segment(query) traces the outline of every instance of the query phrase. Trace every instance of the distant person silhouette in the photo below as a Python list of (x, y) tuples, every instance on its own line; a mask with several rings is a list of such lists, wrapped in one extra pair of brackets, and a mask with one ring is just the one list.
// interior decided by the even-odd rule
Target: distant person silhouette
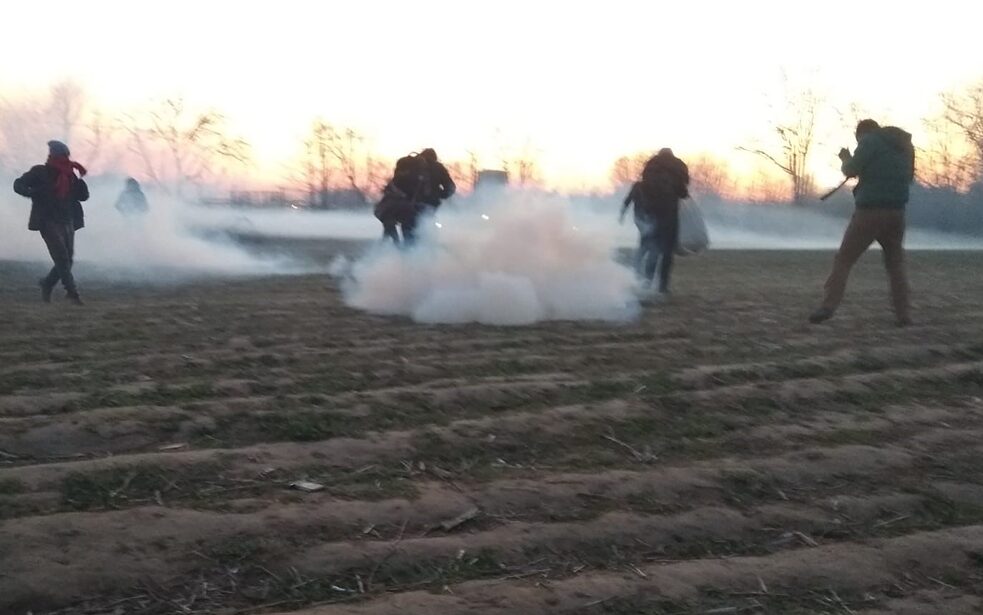
[(126, 180), (124, 189), (119, 196), (115, 204), (115, 209), (125, 216), (141, 215), (145, 214), (149, 211), (149, 207), (147, 199), (138, 181), (131, 177)]

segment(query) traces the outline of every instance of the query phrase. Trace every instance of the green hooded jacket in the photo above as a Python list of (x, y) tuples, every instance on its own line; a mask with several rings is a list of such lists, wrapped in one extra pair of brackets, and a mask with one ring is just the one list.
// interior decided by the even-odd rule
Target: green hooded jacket
[(843, 160), (841, 170), (848, 177), (858, 177), (858, 182), (853, 191), (857, 208), (882, 208), (903, 209), (909, 198), (909, 188), (914, 176), (914, 152), (910, 134), (897, 127), (881, 127), (862, 136), (853, 155)]

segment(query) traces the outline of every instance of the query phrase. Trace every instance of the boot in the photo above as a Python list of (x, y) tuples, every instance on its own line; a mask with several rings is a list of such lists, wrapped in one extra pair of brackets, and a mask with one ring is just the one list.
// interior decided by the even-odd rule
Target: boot
[(49, 285), (46, 278), (39, 279), (39, 286), (41, 290), (41, 298), (44, 303), (51, 303), (52, 292), (53, 290), (53, 285)]
[(808, 321), (813, 324), (818, 324), (826, 321), (833, 317), (834, 311), (828, 308), (821, 307), (809, 315)]

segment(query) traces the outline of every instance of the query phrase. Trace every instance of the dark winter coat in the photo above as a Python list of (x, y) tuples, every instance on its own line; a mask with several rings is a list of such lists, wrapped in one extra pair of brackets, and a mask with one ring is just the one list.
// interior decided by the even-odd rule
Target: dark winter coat
[(456, 187), (445, 166), (439, 162), (429, 162), (421, 156), (414, 155), (402, 158), (398, 161), (390, 186), (395, 188), (410, 201), (424, 203), (435, 207), (455, 193)]
[(147, 199), (142, 190), (138, 188), (126, 188), (120, 195), (115, 205), (116, 209), (121, 213), (125, 215), (130, 214), (142, 214), (147, 212), (149, 208)]
[(445, 166), (439, 162), (428, 163), (429, 171), (429, 190), (425, 191), (423, 198), (421, 200), (428, 204), (436, 207), (444, 200), (451, 197), (456, 191), (456, 186)]
[(652, 208), (643, 183), (639, 181), (633, 184), (623, 202), (622, 215), (629, 207), (633, 206), (635, 223), (643, 225), (652, 224), (651, 220), (655, 215), (651, 212)]
[[(689, 196), (688, 187), (690, 179), (687, 165), (681, 160), (670, 153), (659, 153), (648, 161), (643, 169), (641, 186), (644, 197), (643, 201), (647, 204), (650, 213), (658, 219), (666, 221), (674, 221), (678, 219), (679, 201)], [(636, 200), (636, 209), (639, 204)]]
[(40, 231), (47, 223), (72, 223), (76, 231), (84, 227), (84, 214), (81, 203), (89, 199), (89, 190), (84, 180), (74, 176), (71, 191), (68, 197), (59, 199), (55, 194), (55, 182), (58, 172), (52, 167), (45, 165), (36, 165), (14, 182), (13, 188), (16, 193), (32, 200), (32, 205), (28, 228), (33, 231)]
[(909, 188), (914, 176), (914, 151), (910, 134), (896, 127), (882, 127), (862, 135), (854, 154), (843, 159), (841, 170), (848, 177), (858, 177), (858, 182), (854, 190), (856, 206), (861, 209), (872, 207), (902, 209), (909, 199)]

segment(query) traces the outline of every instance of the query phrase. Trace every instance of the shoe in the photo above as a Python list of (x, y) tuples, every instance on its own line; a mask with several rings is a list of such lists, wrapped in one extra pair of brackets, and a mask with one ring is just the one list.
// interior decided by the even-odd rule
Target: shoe
[(818, 324), (826, 321), (833, 317), (835, 311), (822, 307), (813, 312), (808, 318), (809, 322), (813, 324)]
[(74, 293), (68, 292), (70, 293), (66, 293), (66, 298), (68, 302), (74, 305), (83, 307), (84, 303), (78, 293)]
[(53, 286), (48, 285), (46, 280), (47, 279), (43, 278), (39, 280), (39, 284), (41, 291), (41, 297), (43, 302), (47, 303), (51, 303), (51, 299), (53, 288)]
[(904, 316), (906, 317), (901, 317), (897, 318), (896, 323), (896, 327), (903, 328), (911, 326), (914, 324), (912, 319), (908, 316)]

